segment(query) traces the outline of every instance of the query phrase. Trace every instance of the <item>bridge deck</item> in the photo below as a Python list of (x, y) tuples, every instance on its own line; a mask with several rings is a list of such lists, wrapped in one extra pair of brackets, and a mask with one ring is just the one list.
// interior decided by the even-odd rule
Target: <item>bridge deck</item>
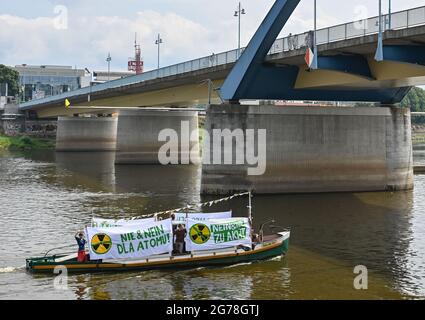
[[(65, 99), (72, 99), (73, 105), (110, 105), (115, 106), (115, 104), (101, 104), (109, 99), (122, 96), (162, 90), (193, 84), (199, 87), (199, 82), (206, 79), (214, 80), (216, 86), (220, 86), (223, 80), (227, 75), (236, 61), (237, 55), (237, 49), (226, 52), (185, 62), (144, 73), (140, 75), (134, 76), (80, 89), (54, 96), (28, 102), (20, 105), (22, 111), (56, 107), (62, 106)], [(361, 22), (357, 21), (318, 30), (317, 39), (320, 54), (349, 53), (368, 55), (373, 54), (376, 48), (378, 27), (377, 28), (378, 17), (373, 17)], [(392, 30), (385, 31), (384, 38), (386, 42), (392, 44), (425, 43), (425, 6), (398, 12), (392, 14)], [(273, 63), (299, 66), (304, 64), (305, 47), (307, 43), (309, 32), (276, 40), (269, 52), (267, 60)], [(390, 83), (371, 82), (370, 86), (382, 87)], [(191, 102), (200, 101), (200, 96), (194, 96)], [(205, 98), (206, 85), (201, 95)], [(131, 107), (136, 105), (128, 103), (123, 106)], [(177, 106), (184, 101), (176, 101)], [(173, 105), (171, 101), (164, 105)], [(154, 106), (151, 102), (145, 106)], [(161, 106), (162, 101), (156, 105)], [(408, 83), (413, 86), (416, 83)], [(217, 94), (213, 97), (217, 99)]]

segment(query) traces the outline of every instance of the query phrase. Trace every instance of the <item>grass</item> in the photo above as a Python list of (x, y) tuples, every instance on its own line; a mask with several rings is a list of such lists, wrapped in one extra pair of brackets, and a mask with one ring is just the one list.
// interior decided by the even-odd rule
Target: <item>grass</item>
[(45, 139), (32, 138), (27, 136), (12, 137), (0, 135), (0, 150), (31, 150), (50, 149), (54, 149), (54, 144), (51, 140)]

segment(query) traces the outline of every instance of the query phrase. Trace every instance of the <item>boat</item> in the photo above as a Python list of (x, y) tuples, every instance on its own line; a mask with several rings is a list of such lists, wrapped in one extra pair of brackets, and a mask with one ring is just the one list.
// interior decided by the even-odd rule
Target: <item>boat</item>
[(77, 254), (69, 255), (56, 255), (37, 258), (31, 258), (26, 260), (26, 266), (27, 270), (33, 273), (53, 273), (56, 267), (65, 267), (70, 272), (88, 273), (95, 272), (143, 271), (159, 269), (187, 269), (203, 267), (225, 266), (243, 263), (256, 262), (270, 259), (285, 255), (288, 251), (290, 232), (287, 231), (268, 236), (264, 236), (263, 242), (256, 244), (254, 250), (247, 250), (244, 248), (237, 248), (205, 251), (175, 256), (171, 255), (159, 255), (137, 261), (114, 261), (102, 260), (90, 261), (82, 263), (77, 262)]
[[(212, 231), (208, 230), (209, 234), (206, 238), (198, 228), (204, 225), (205, 221), (193, 220), (187, 217), (186, 223), (188, 227), (190, 222), (194, 223), (187, 236), (193, 236), (193, 243), (189, 252), (178, 253), (169, 252), (141, 257), (126, 256), (118, 259), (116, 256), (99, 259), (102, 255), (94, 254), (92, 247), (88, 254), (92, 257), (84, 262), (78, 262), (77, 253), (71, 254), (61, 254), (49, 255), (47, 252), (44, 256), (26, 259), (26, 270), (32, 273), (53, 273), (59, 268), (66, 268), (68, 273), (116, 272), (179, 269), (189, 269), (203, 267), (215, 267), (263, 261), (286, 255), (289, 247), (290, 229), (268, 235), (264, 235), (263, 226), (274, 223), (274, 219), (261, 224), (258, 236), (252, 237), (251, 231), (247, 236), (250, 242), (240, 242), (233, 246), (221, 247), (214, 247), (208, 246), (201, 250), (195, 250), (196, 244), (202, 249), (201, 242), (204, 246), (213, 236)], [(242, 223), (251, 219), (251, 196), (249, 192), (250, 199), (249, 204), (249, 218), (215, 219), (215, 223), (235, 222)], [(110, 247), (102, 247), (102, 254), (111, 249), (111, 238), (107, 235)], [(114, 226), (111, 230), (121, 230), (119, 226)], [(98, 238), (99, 232), (92, 237)], [(192, 235), (192, 227), (195, 226), (195, 230)], [(222, 230), (215, 228), (217, 233)], [(209, 229), (214, 230), (212, 224)], [(171, 220), (167, 223), (172, 226)], [(91, 245), (93, 246), (93, 239)]]

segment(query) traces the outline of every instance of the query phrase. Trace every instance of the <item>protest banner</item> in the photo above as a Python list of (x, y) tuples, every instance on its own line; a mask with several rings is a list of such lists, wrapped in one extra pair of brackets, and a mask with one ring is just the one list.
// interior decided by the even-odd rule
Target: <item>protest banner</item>
[(161, 221), (146, 223), (142, 225), (107, 228), (96, 228), (90, 227), (86, 228), (86, 232), (89, 242), (90, 260), (107, 259), (133, 259), (144, 258), (150, 256), (172, 252), (173, 246), (173, 237), (171, 219)]
[(237, 246), (242, 245), (251, 247), (252, 243), (251, 236), (251, 230), (248, 218), (232, 218), (228, 219), (213, 219), (202, 221), (191, 219), (187, 219), (187, 228), (188, 232), (185, 240), (186, 242), (186, 249), (189, 251), (195, 251), (210, 250)]

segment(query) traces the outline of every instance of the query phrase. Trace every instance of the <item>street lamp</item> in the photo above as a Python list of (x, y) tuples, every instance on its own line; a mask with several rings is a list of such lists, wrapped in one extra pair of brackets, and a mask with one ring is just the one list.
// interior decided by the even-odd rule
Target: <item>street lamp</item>
[(155, 43), (158, 47), (158, 57), (157, 66), (158, 72), (159, 74), (160, 62), (160, 46), (163, 42), (162, 37), (161, 39), (160, 34), (158, 34), (157, 41), (156, 39)]
[(106, 60), (108, 64), (108, 81), (110, 81), (110, 64), (112, 60), (110, 53), (108, 53), (108, 56)]
[(313, 61), (311, 67), (311, 69), (315, 69), (314, 70), (318, 69), (318, 57), (317, 38), (317, 2), (318, 1), (314, 0), (314, 26), (313, 53)]
[[(385, 27), (383, 26), (384, 22), (383, 23), (382, 6), (382, 0), (379, 0), (379, 18), (378, 24), (379, 28), (378, 35), (378, 45), (377, 50), (375, 56), (375, 60), (378, 61), (382, 61), (384, 60), (383, 49), (383, 34)], [(392, 26), (392, 5), (391, 0), (389, 0), (389, 5), (388, 29), (391, 30)], [(386, 26), (386, 22), (385, 20), (385, 24)]]
[(378, 25), (379, 29), (378, 34), (378, 44), (375, 56), (375, 60), (378, 61), (383, 61), (383, 28), (382, 17), (382, 0), (379, 0), (379, 18)]
[(237, 58), (239, 58), (241, 54), (241, 15), (245, 15), (246, 13), (245, 9), (243, 8), (242, 7), (241, 2), (239, 2), (238, 9), (239, 10), (235, 11), (234, 17), (237, 17), (238, 19), (238, 47)]

